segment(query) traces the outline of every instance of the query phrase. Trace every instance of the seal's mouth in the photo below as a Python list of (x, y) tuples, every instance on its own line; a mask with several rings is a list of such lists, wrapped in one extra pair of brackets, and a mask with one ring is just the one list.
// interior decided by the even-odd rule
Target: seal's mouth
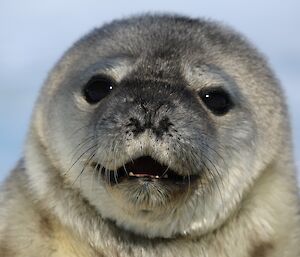
[(143, 156), (136, 159), (130, 161), (116, 170), (110, 170), (94, 162), (91, 165), (92, 167), (97, 169), (101, 174), (103, 178), (111, 184), (119, 183), (126, 179), (132, 180), (135, 179), (139, 179), (151, 181), (171, 181), (176, 183), (189, 182), (194, 180), (199, 176), (193, 175), (181, 175), (177, 172), (167, 166), (160, 163), (151, 157), (149, 156)]

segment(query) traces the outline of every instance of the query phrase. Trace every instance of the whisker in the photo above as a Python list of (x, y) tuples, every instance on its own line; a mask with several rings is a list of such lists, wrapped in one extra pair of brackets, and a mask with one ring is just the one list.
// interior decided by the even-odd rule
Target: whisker
[(68, 175), (67, 174), (74, 166), (87, 152), (96, 147), (97, 147), (97, 144), (96, 144), (92, 146), (82, 153), (75, 161), (71, 166), (63, 175), (64, 176)]
[(167, 173), (170, 167), (169, 165), (169, 163), (167, 167), (161, 176), (159, 177), (164, 177)]
[(86, 168), (89, 164), (91, 160), (92, 160), (96, 153), (96, 151), (93, 152), (95, 153), (90, 154), (89, 158), (88, 159), (85, 163), (81, 171), (74, 181), (73, 181), (72, 185), (74, 185), (78, 179), (83, 173)]
[(70, 154), (72, 155), (71, 158), (72, 161), (73, 159), (81, 149), (89, 143), (93, 141), (94, 140), (95, 140), (94, 134), (93, 136), (90, 136), (84, 139), (78, 144), (77, 144), (71, 152)]

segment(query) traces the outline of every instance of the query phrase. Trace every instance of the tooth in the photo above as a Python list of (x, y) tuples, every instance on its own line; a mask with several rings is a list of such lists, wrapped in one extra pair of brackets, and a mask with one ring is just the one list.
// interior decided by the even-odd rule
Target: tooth
[(157, 179), (160, 177), (157, 175), (154, 177)]
[(129, 176), (134, 176), (133, 172), (129, 172)]

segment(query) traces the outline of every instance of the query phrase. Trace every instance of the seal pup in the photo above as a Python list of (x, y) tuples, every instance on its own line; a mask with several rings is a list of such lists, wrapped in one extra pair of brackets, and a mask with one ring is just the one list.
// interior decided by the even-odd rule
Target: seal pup
[(300, 257), (299, 236), (299, 202), (292, 151), (289, 121), (284, 96), (277, 80), (260, 53), (243, 37), (228, 27), (211, 21), (168, 15), (143, 15), (115, 21), (91, 32), (68, 50), (49, 75), (36, 104), (23, 157), (3, 186), (1, 196), (0, 225), (0, 255), (7, 257), (53, 257), (140, 256), (267, 257)]

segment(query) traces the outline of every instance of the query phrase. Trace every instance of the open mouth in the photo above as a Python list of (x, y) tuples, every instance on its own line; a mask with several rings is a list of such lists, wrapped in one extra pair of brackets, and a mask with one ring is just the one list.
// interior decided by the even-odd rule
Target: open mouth
[(111, 184), (121, 183), (120, 182), (125, 179), (131, 180), (135, 179), (139, 179), (151, 181), (160, 181), (165, 182), (169, 181), (177, 183), (183, 183), (187, 182), (189, 183), (198, 177), (195, 175), (186, 176), (180, 175), (175, 171), (169, 168), (168, 166), (160, 164), (160, 163), (149, 156), (142, 156), (127, 163), (115, 171), (107, 169), (99, 164), (92, 162), (92, 167), (97, 169), (101, 174), (103, 178)]

